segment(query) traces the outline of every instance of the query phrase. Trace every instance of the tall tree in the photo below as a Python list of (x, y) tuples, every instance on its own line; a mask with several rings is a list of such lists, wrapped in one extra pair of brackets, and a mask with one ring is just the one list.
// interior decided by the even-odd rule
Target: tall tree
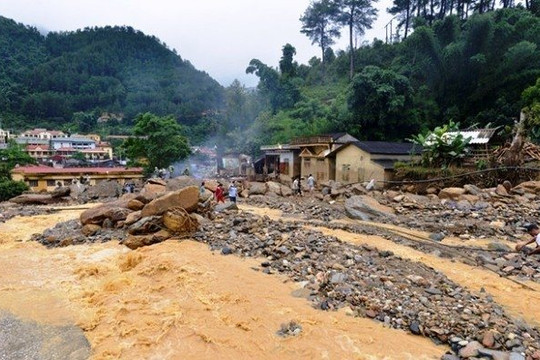
[(126, 140), (124, 147), (128, 156), (133, 164), (146, 164), (146, 170), (152, 172), (155, 167), (160, 168), (166, 168), (176, 161), (186, 158), (191, 153), (188, 141), (183, 135), (182, 128), (172, 116), (163, 117), (159, 117), (150, 113), (139, 114), (135, 120), (134, 135), (139, 137)]
[(331, 0), (321, 0), (312, 2), (300, 19), (303, 25), (302, 26), (301, 32), (310, 38), (313, 44), (318, 44), (321, 49), (323, 69), (324, 69), (325, 59), (325, 49), (336, 42), (333, 38), (340, 37), (339, 25), (334, 21), (339, 12), (339, 9), (336, 2)]
[[(377, 9), (373, 8), (371, 0), (336, 0), (339, 8), (339, 12), (337, 18), (337, 22), (342, 25), (348, 27), (349, 33), (349, 44), (350, 70), (349, 77), (351, 80), (354, 75), (354, 51), (355, 49), (353, 40), (355, 32), (358, 35), (363, 35), (366, 29), (371, 29), (372, 24), (377, 15)], [(374, 2), (378, 0), (373, 0)]]

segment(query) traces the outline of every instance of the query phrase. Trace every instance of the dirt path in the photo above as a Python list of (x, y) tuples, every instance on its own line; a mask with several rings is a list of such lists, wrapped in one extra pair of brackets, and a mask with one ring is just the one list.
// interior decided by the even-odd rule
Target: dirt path
[[(483, 268), (471, 266), (455, 261), (427, 254), (396, 243), (378, 236), (359, 235), (340, 230), (334, 230), (323, 227), (310, 227), (322, 232), (327, 235), (336, 237), (343, 241), (355, 244), (366, 244), (381, 250), (390, 250), (400, 257), (425, 264), (443, 273), (450, 279), (474, 292), (480, 292), (482, 288), (494, 297), (495, 301), (506, 308), (512, 316), (524, 319), (527, 323), (538, 326), (540, 322), (536, 314), (540, 311), (540, 284), (528, 281), (526, 285), (533, 289), (528, 289)], [(243, 205), (242, 210), (268, 216), (273, 219), (295, 220), (282, 215), (280, 210), (264, 209)], [(395, 230), (417, 236), (425, 237), (425, 233), (409, 229), (400, 228), (393, 225), (377, 224), (359, 221), (358, 223), (373, 225)], [(344, 221), (352, 223), (352, 219)], [(482, 245), (477, 242), (474, 246)]]
[[(344, 312), (322, 312), (311, 307), (309, 301), (290, 295), (299, 286), (279, 276), (269, 276), (253, 270), (261, 261), (256, 259), (243, 259), (211, 253), (206, 245), (189, 241), (171, 241), (131, 251), (115, 242), (59, 248), (49, 250), (33, 242), (21, 242), (29, 239), (29, 233), (40, 232), (58, 222), (76, 218), (81, 210), (73, 210), (27, 218), (16, 217), (0, 225), (0, 233), (5, 234), (0, 249), (0, 267), (7, 270), (0, 273), (0, 310), (6, 310), (20, 317), (46, 324), (64, 324), (75, 323), (82, 327), (92, 346), (94, 359), (171, 359), (184, 358), (197, 359), (220, 358), (249, 359), (296, 359), (303, 358), (326, 359), (438, 359), (447, 348), (435, 346), (430, 340), (387, 328), (371, 320), (347, 316)], [(276, 335), (281, 325), (293, 321), (303, 327), (300, 335), (283, 338)]]

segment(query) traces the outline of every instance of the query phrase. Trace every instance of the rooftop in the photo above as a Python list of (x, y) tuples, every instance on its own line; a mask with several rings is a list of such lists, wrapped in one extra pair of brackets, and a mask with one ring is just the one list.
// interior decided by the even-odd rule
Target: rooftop
[(47, 166), (40, 165), (36, 166), (21, 166), (17, 167), (12, 170), (13, 173), (30, 174), (92, 174), (129, 173), (138, 173), (142, 174), (143, 169), (139, 167), (126, 168), (124, 167), (91, 167), (69, 168), (55, 168)]

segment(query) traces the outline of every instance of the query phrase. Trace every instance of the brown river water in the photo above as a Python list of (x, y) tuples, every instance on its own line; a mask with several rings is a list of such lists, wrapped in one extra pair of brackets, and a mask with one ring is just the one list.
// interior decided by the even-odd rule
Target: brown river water
[[(82, 329), (91, 346), (90, 359), (438, 359), (448, 348), (434, 345), (430, 340), (385, 327), (372, 320), (347, 316), (346, 311), (325, 312), (312, 308), (308, 301), (290, 294), (300, 286), (278, 275), (270, 276), (254, 270), (260, 263), (260, 259), (243, 259), (211, 252), (206, 245), (190, 241), (169, 241), (133, 251), (115, 242), (47, 249), (39, 244), (28, 241), (32, 233), (41, 232), (59, 222), (78, 217), (81, 211), (75, 209), (46, 215), (13, 218), (0, 226), (0, 313), (6, 311), (20, 319), (42, 325), (76, 325)], [(397, 244), (385, 244), (382, 238), (357, 238), (352, 234), (324, 230), (347, 241), (356, 242), (377, 241), (378, 247), (391, 246), (395, 253)], [(281, 325), (293, 321), (303, 327), (300, 335), (283, 338), (276, 334)], [(411, 258), (431, 264), (429, 256), (416, 254), (409, 249)], [(519, 313), (522, 309), (512, 304), (510, 298), (500, 302)], [(507, 285), (492, 285), (503, 294)], [(9, 354), (2, 354), (0, 345), (0, 358), (9, 359)]]

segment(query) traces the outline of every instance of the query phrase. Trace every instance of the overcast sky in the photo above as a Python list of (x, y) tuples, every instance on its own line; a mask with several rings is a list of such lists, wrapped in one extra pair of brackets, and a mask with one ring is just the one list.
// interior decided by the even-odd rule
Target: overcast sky
[[(295, 59), (300, 63), (306, 63), (313, 56), (320, 56), (320, 50), (304, 35), (300, 33), (301, 25), (299, 19), (309, 5), (310, 0), (45, 0), (0, 0), (0, 15), (24, 24), (34, 26), (41, 30), (52, 31), (70, 31), (92, 26), (119, 25), (130, 26), (149, 35), (154, 35), (171, 48), (176, 50), (183, 59), (188, 60), (198, 69), (206, 72), (224, 86), (228, 86), (236, 78), (247, 86), (255, 86), (259, 78), (244, 73), (251, 59), (256, 58), (270, 66), (278, 66), (282, 46), (289, 43), (295, 47), (297, 52)], [(362, 40), (372, 40), (374, 36), (384, 40), (385, 27), (391, 17), (385, 12), (392, 0), (380, 0), (379, 5), (379, 18), (372, 28)], [(345, 31), (343, 37), (333, 48), (346, 50), (347, 44)]]

